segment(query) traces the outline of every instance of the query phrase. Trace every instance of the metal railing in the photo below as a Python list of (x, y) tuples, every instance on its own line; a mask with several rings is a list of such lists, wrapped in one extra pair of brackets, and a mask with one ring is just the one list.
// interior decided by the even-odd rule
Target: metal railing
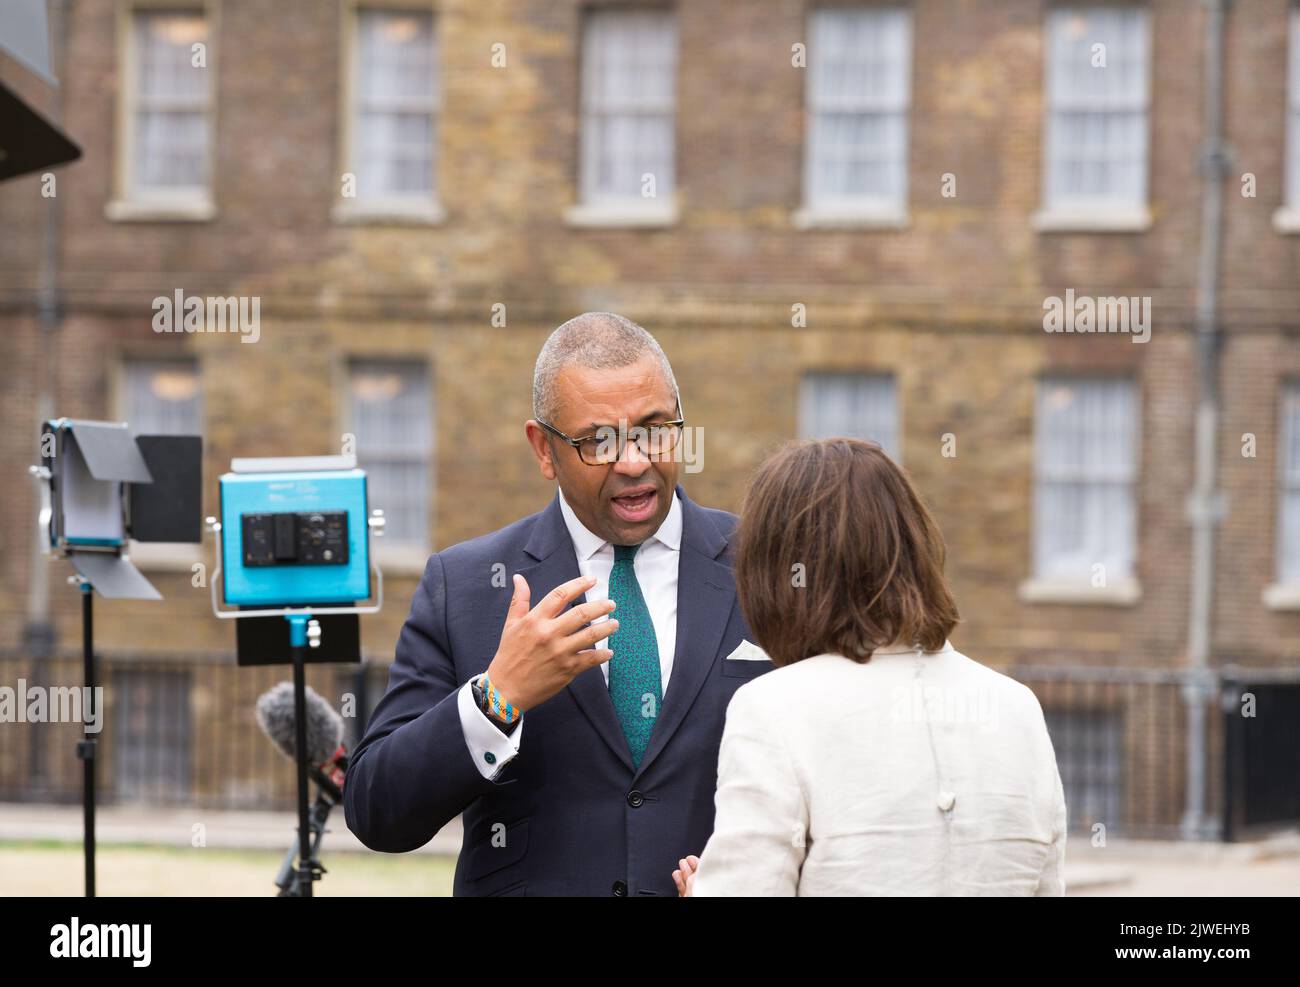
[[(288, 809), (294, 806), (294, 770), (258, 728), (253, 711), (258, 695), (291, 675), (287, 666), (237, 667), (231, 657), (198, 656), (169, 659), (100, 658), (105, 710), (100, 746), (99, 793), (102, 804), (182, 805), (226, 809)], [(1185, 689), (1191, 673), (1184, 670), (1071, 665), (1009, 667), (1003, 671), (1032, 688), (1043, 707), (1065, 788), (1071, 830), (1090, 837), (1178, 838), (1185, 808), (1187, 703), (1196, 692)], [(1231, 839), (1267, 823), (1299, 822), (1297, 767), (1300, 760), (1300, 669), (1268, 670), (1218, 669), (1210, 700), (1206, 811), (1220, 836)], [(74, 754), (81, 723), (0, 723), (0, 801), (72, 803), (81, 799), (81, 767)], [(370, 714), (387, 686), (388, 664), (369, 662), (358, 665), (309, 665), (306, 682), (338, 708), (348, 693), (356, 715), (345, 719), (345, 743), (354, 750)], [(81, 663), (73, 658), (41, 661), (0, 657), (0, 686), (80, 687)], [(1258, 692), (1270, 716), (1241, 723), (1241, 692)]]
[[(1300, 825), (1300, 725), (1300, 668), (1248, 669), (1230, 665), (1205, 672), (1194, 670), (1071, 665), (1067, 666), (1016, 666), (1004, 670), (1033, 690), (1042, 705), (1061, 773), (1072, 832), (1093, 837), (1179, 838), (1187, 836), (1188, 714), (1191, 703), (1204, 704), (1208, 734), (1203, 764), (1205, 835), (1229, 840), (1279, 827)], [(1268, 698), (1267, 716), (1243, 715), (1242, 692), (1252, 689)]]
[[(292, 762), (280, 754), (258, 727), (255, 717), (256, 698), (277, 683), (292, 679), (288, 666), (237, 667), (232, 657), (197, 656), (180, 659), (99, 658), (99, 681), (104, 686), (102, 730), (99, 734), (99, 800), (104, 804), (182, 805), (229, 809), (286, 809), (294, 807), (295, 775)], [(84, 731), (81, 722), (9, 722), (0, 724), (0, 801), (72, 803), (82, 798), (81, 764), (73, 752)], [(305, 681), (338, 709), (347, 693), (357, 714), (345, 720), (345, 745), (355, 747), (366, 718), (387, 685), (387, 664), (308, 665)], [(0, 657), (0, 685), (16, 688), (22, 680), (28, 688), (81, 687), (80, 659), (33, 660)]]

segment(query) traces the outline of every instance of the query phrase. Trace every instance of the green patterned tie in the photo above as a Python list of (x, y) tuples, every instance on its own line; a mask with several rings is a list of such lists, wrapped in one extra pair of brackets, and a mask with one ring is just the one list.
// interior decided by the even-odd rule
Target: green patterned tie
[(609, 579), (609, 597), (617, 604), (613, 616), (619, 621), (619, 629), (610, 637), (607, 645), (614, 653), (608, 664), (610, 696), (631, 752), (634, 764), (638, 766), (648, 745), (662, 697), (661, 672), (657, 641), (652, 621), (634, 570), (633, 560), (640, 545), (624, 546), (615, 545), (615, 560)]

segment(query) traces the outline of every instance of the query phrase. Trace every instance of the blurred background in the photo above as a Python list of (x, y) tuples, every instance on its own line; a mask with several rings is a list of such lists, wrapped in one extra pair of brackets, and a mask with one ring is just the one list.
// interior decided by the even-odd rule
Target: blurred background
[[(1300, 12), (1289, 0), (1138, 0), (1065, 5), (1045, 0), (599, 2), (566, 0), (17, 0), (0, 28), (0, 83), (81, 148), (79, 160), (14, 176), (0, 185), (0, 686), (80, 685), (80, 605), (69, 565), (42, 557), (33, 483), (40, 420), (59, 416), (124, 421), (140, 432), (202, 433), (207, 514), (231, 457), (356, 453), (389, 524), (379, 549), (387, 583), (384, 613), (363, 619), (363, 665), (312, 667), (307, 682), (336, 704), (355, 696), (350, 744), (384, 689), (397, 635), (428, 554), (542, 509), (553, 494), (524, 442), (534, 356), (552, 328), (584, 310), (618, 311), (654, 333), (674, 364), (688, 424), (703, 429), (701, 468), (681, 478), (695, 501), (735, 511), (763, 454), (790, 437), (848, 435), (876, 440), (909, 471), (937, 515), (949, 545), (948, 571), (963, 615), (953, 646), (1031, 686), (1042, 702), (1058, 756), (1073, 831), (1067, 884), (1093, 893), (1296, 894), (1300, 878)], [(99, 605), (95, 636), (108, 708), (99, 749), (103, 893), (264, 893), (292, 830), (293, 771), (255, 727), (253, 701), (289, 670), (236, 668), (233, 630), (210, 613), (210, 545), (136, 545), (131, 554), (166, 599)], [(0, 722), (0, 894), (80, 893), (80, 725)], [(317, 893), (447, 893), (460, 837), (450, 829), (410, 859), (360, 852), (337, 810), (323, 849), (330, 872)], [(245, 331), (165, 331), (158, 314), (180, 298), (231, 299)], [(22, 7), (47, 15), (48, 72), (24, 56), (12, 12)]]

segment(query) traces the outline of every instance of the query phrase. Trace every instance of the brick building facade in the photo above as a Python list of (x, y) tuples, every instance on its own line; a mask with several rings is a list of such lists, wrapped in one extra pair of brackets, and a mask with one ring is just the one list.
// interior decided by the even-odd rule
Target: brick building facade
[[(356, 427), (357, 388), (398, 385), (429, 406), (428, 435), (405, 446), (426, 493), (422, 540), (388, 547), (387, 609), (362, 624), (366, 654), (387, 662), (426, 554), (540, 509), (551, 495), (523, 441), (533, 358), (550, 329), (583, 310), (617, 310), (654, 332), (674, 364), (689, 424), (703, 427), (705, 467), (682, 481), (696, 501), (737, 510), (750, 468), (779, 440), (813, 431), (805, 395), (827, 377), (887, 381), (895, 452), (932, 505), (949, 542), (949, 572), (963, 616), (953, 644), (994, 667), (1179, 669), (1187, 651), (1194, 412), (1198, 392), (1194, 311), (1202, 195), (1203, 5), (1182, 0), (1131, 2), (1147, 33), (1129, 56), (1148, 82), (1137, 109), (1146, 189), (1139, 217), (1054, 217), (1046, 199), (1053, 42), (1113, 3), (1071, 11), (1044, 0), (931, 0), (858, 6), (905, 17), (901, 211), (826, 218), (809, 208), (810, 70), (796, 63), (822, 9), (800, 0), (683, 3), (655, 8), (669, 23), (673, 90), (669, 193), (645, 214), (587, 207), (583, 128), (594, 126), (583, 64), (592, 19), (633, 11), (631, 4), (424, 2), (221, 0), (166, 4), (201, 17), (207, 87), (195, 119), (208, 128), (208, 200), (171, 210), (130, 200), (130, 142), (138, 140), (138, 24), (159, 4), (78, 0), (66, 5), (62, 125), (84, 148), (45, 199), (40, 175), (0, 186), (1, 454), (10, 478), (0, 509), (0, 638), (11, 679), (32, 666), (24, 638), (31, 580), (48, 577), (58, 653), (76, 653), (80, 612), (63, 564), (32, 569), (33, 493), (20, 474), (33, 457), (42, 388), (59, 416), (124, 419), (133, 364), (172, 361), (199, 383), (208, 513), (231, 456), (333, 453)], [(1300, 596), (1289, 596), (1283, 534), (1288, 386), (1300, 377), (1300, 230), (1289, 212), (1287, 123), (1300, 99), (1287, 67), (1295, 14), (1286, 0), (1240, 0), (1227, 18), (1225, 100), (1231, 154), (1220, 283), (1222, 409), (1217, 460), (1228, 509), (1217, 539), (1212, 661), (1287, 671), (1300, 663)], [(1123, 382), (1132, 401), (1132, 473), (1118, 494), (1132, 511), (1129, 572), (1066, 588), (1036, 573), (1043, 471), (1034, 443), (1052, 387), (1099, 379)], [(366, 10), (413, 14), (434, 40), (432, 189), (421, 209), (366, 209), (341, 194), (355, 168)], [(191, 586), (192, 552), (140, 553), (165, 602), (101, 605), (96, 640), (106, 661), (218, 664), (232, 652), (231, 628), (212, 618), (206, 588)], [(1176, 697), (1098, 728), (1087, 718), (1131, 686), (1112, 686), (1062, 712), (1127, 780), (1118, 789), (1134, 825), (1170, 826), (1182, 810), (1182, 711)], [(153, 331), (153, 300), (175, 293), (260, 298), (260, 339)], [(1045, 333), (1044, 298), (1079, 295), (1150, 297), (1150, 342), (1122, 334)], [(34, 784), (22, 758), (0, 758), (0, 791), (21, 798)], [(47, 283), (57, 284), (58, 318), (43, 324), (36, 301)], [(215, 702), (185, 704), (198, 731)], [(43, 255), (55, 206), (59, 233), (51, 258)]]

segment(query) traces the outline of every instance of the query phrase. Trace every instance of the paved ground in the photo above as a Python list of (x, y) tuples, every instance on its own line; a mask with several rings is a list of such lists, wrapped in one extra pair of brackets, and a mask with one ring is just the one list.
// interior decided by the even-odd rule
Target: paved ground
[[(297, 832), (296, 812), (220, 811), (182, 808), (170, 809), (100, 806), (96, 812), (96, 837), (99, 844), (144, 844), (191, 847), (196, 824), (203, 827), (207, 847), (287, 850)], [(82, 806), (59, 806), (0, 803), (0, 841), (37, 840), (80, 842), (83, 834)], [(332, 811), (322, 845), (322, 853), (348, 851), (370, 853), (347, 828), (341, 805)], [(462, 832), (458, 817), (417, 852), (457, 856), (461, 845)]]
[[(186, 883), (199, 894), (265, 893), (267, 873), (292, 842), (297, 822), (294, 813), (102, 807), (97, 811), (97, 835), (107, 873), (101, 870), (104, 893), (150, 893), (149, 872), (178, 877), (193, 857), (156, 848), (192, 849), (195, 826), (201, 826), (207, 849), (245, 852), (225, 858), (211, 853), (196, 859), (195, 876)], [(1300, 831), (1253, 843), (1232, 845), (1174, 842), (1110, 841), (1107, 847), (1093, 847), (1085, 834), (1071, 839), (1067, 853), (1066, 885), (1071, 895), (1205, 897), (1300, 896)], [(0, 895), (80, 893), (79, 852), (71, 852), (82, 840), (81, 807), (0, 803), (0, 850)], [(334, 810), (322, 849), (335, 894), (446, 894), (450, 888), (450, 864), (460, 849), (460, 820), (455, 820), (417, 853), (418, 865), (403, 873), (400, 862), (408, 857), (371, 853), (347, 830), (341, 809)], [(29, 881), (19, 877), (23, 857), (30, 857), (38, 874)], [(152, 864), (149, 852), (133, 856), (126, 848), (155, 848)], [(41, 842), (49, 854), (14, 844)], [(63, 875), (50, 884), (49, 867)]]
[[(138, 846), (99, 844), (95, 862), (97, 893), (100, 897), (270, 897), (277, 893), (275, 882), (282, 869), (283, 850)], [(326, 872), (313, 891), (317, 897), (361, 897), (446, 896), (451, 893), (455, 858), (436, 854), (398, 855), (328, 852), (322, 857)], [(84, 860), (80, 843), (0, 843), (0, 900), (6, 897), (78, 897), (84, 892)]]
[(1229, 844), (1177, 842), (1111, 841), (1109, 847), (1093, 848), (1085, 834), (1071, 840), (1067, 848), (1067, 894), (1085, 896), (1224, 897), (1300, 896), (1300, 833), (1291, 832), (1251, 843)]

